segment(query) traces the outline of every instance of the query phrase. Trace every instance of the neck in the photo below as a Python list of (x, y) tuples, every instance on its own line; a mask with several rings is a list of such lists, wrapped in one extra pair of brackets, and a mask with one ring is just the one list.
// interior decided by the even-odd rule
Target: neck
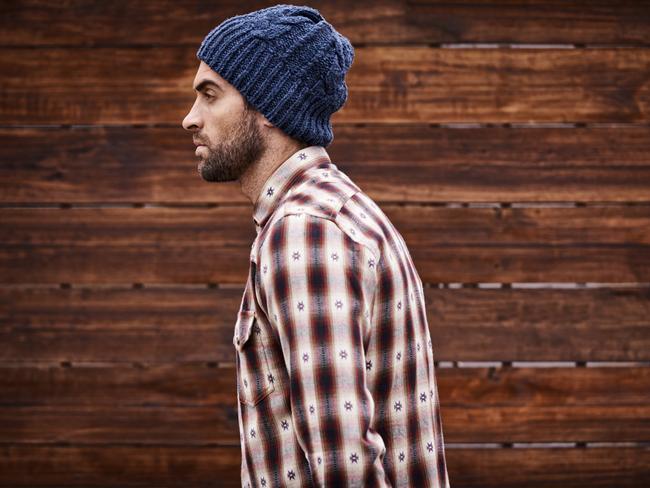
[(277, 168), (289, 158), (293, 154), (303, 147), (295, 141), (291, 140), (281, 141), (267, 145), (259, 159), (248, 167), (239, 180), (242, 193), (250, 200), (254, 206), (264, 184)]

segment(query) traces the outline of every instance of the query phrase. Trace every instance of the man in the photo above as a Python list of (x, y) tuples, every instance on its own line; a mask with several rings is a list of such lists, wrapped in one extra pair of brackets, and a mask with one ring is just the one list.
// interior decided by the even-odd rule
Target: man
[(239, 181), (243, 193), (252, 201), (256, 237), (251, 249), (249, 274), (234, 329), (238, 408), (242, 460), (241, 475), (242, 486), (415, 487), (449, 487), (430, 335), (427, 323), (422, 285), (403, 238), (376, 204), (332, 162), (325, 148), (333, 139), (330, 116), (344, 105), (348, 93), (344, 78), (353, 61), (354, 52), (350, 42), (323, 19), (318, 10), (306, 6), (278, 5), (224, 20), (205, 37), (197, 53), (200, 64), (194, 82), (197, 98), (182, 127), (193, 133), (201, 178), (212, 182)]

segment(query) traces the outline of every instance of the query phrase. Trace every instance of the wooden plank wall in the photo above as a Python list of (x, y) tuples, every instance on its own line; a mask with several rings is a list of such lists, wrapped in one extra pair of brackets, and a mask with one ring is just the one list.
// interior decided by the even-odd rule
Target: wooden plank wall
[[(356, 57), (348, 77), (349, 101), (334, 117), (335, 140), (329, 148), (332, 159), (382, 206), (406, 239), (424, 283), (435, 354), (450, 478), (453, 487), (647, 486), (650, 471), (650, 1), (353, 1), (309, 2), (355, 44)], [(0, 5), (0, 484), (4, 487), (238, 486), (240, 457), (231, 335), (254, 233), (250, 204), (233, 184), (210, 185), (198, 178), (192, 141), (180, 124), (194, 100), (191, 84), (198, 65), (194, 54), (204, 34), (226, 17), (267, 6), (269, 2), (88, 1), (48, 2), (21, 0)]]

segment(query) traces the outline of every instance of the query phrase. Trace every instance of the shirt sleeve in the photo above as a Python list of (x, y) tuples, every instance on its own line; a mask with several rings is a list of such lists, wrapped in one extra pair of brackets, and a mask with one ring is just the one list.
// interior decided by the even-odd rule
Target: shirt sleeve
[(372, 308), (377, 281), (375, 264), (376, 258), (368, 246), (352, 238), (332, 220), (307, 214), (289, 214), (276, 221), (260, 247), (258, 269), (266, 269), (260, 276), (260, 294), (264, 297), (270, 323), (279, 340), (289, 380), (291, 414), (298, 443), (304, 451), (317, 486), (356, 486), (383, 485), (385, 478), (382, 462), (386, 447), (379, 433), (371, 427), (375, 403), (367, 384), (365, 352), (369, 337)]

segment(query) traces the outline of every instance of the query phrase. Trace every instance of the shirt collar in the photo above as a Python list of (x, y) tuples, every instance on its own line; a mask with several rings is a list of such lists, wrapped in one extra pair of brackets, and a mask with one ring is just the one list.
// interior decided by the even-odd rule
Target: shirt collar
[(313, 145), (299, 150), (294, 153), (279, 166), (274, 171), (262, 187), (253, 208), (253, 220), (258, 229), (263, 227), (268, 219), (283, 200), (290, 188), (299, 181), (301, 175), (310, 168), (329, 164), (331, 160), (324, 146)]

